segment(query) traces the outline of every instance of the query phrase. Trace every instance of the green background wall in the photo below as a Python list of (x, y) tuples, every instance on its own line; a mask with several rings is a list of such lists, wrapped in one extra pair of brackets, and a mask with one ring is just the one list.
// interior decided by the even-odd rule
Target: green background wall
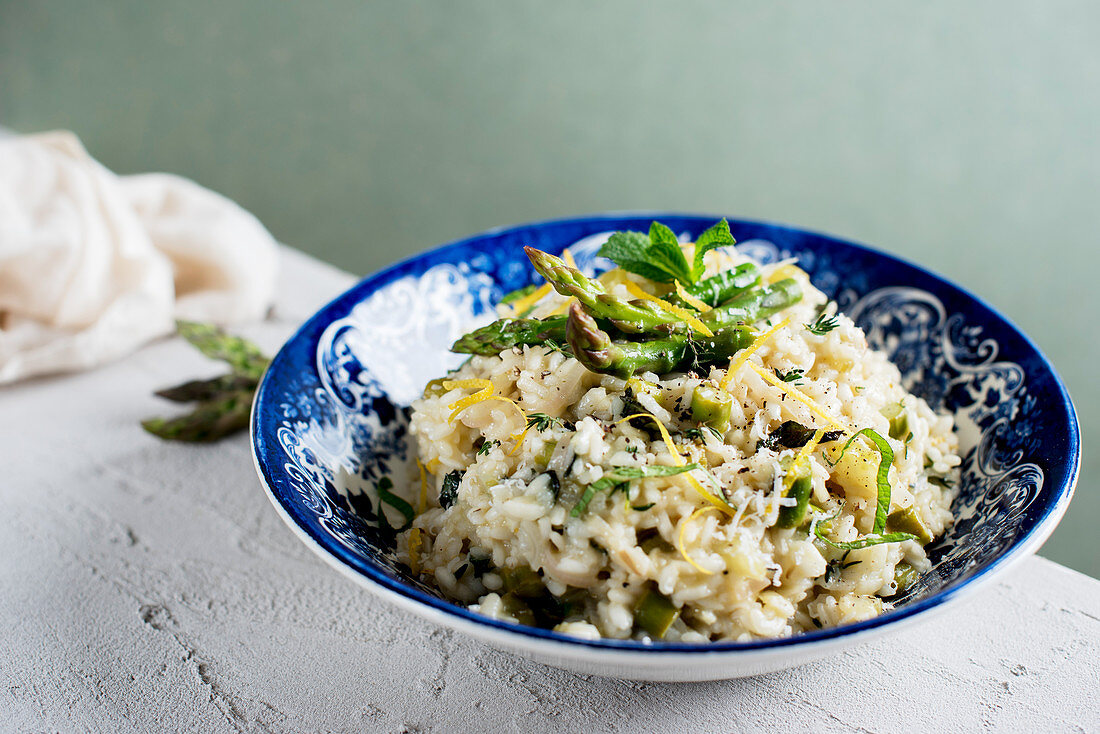
[[(666, 208), (773, 219), (848, 236), (909, 257), (978, 292), (1014, 320), (1051, 356), (1075, 396), (1087, 441), (1100, 427), (1097, 228), (1100, 223), (1100, 5), (1093, 2), (645, 2), (326, 2), (216, 1), (0, 2), (0, 124), (24, 132), (64, 126), (79, 132), (94, 155), (119, 172), (165, 170), (183, 174), (234, 198), (257, 214), (279, 239), (361, 274), (431, 245), (495, 225), (611, 209)], [(1044, 555), (1100, 576), (1100, 464), (1089, 451), (1077, 497)]]

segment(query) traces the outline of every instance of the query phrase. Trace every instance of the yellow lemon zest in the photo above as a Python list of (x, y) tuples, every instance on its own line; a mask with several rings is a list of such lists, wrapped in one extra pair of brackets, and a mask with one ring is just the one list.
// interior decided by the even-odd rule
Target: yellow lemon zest
[(506, 455), (511, 456), (515, 455), (523, 443), (523, 441), (530, 429), (530, 425), (521, 431), (511, 435), (509, 438), (515, 442), (513, 447)]
[(553, 289), (549, 283), (546, 283), (541, 286), (531, 293), (513, 302), (511, 305), (514, 314), (521, 314), (549, 293)]
[(679, 281), (675, 281), (675, 285), (677, 294), (680, 298), (694, 307), (701, 312), (704, 313), (711, 310), (710, 306), (701, 300), (689, 294)]
[[(615, 423), (619, 424), (637, 418), (649, 418), (656, 424), (668, 451), (675, 466), (682, 466), (687, 463), (676, 448), (666, 427), (652, 414), (643, 412), (622, 418)], [(683, 474), (695, 490), (702, 496), (715, 508), (732, 517), (734, 512), (727, 504), (710, 492), (690, 473)]]
[(680, 553), (685, 560), (703, 574), (710, 575), (714, 573), (702, 567), (691, 558), (686, 551), (685, 542), (685, 533), (687, 528), (691, 521), (712, 510), (719, 509), (713, 506), (701, 507), (695, 511), (685, 520), (681, 523), (681, 527), (679, 532), (677, 545)]
[(672, 304), (647, 292), (631, 281), (624, 281), (624, 285), (631, 294), (640, 299), (651, 301), (685, 321), (690, 328), (706, 336), (713, 336), (713, 332), (689, 311), (681, 307)]
[(437, 457), (429, 461), (426, 467), (428, 472), (432, 474), (436, 474), (440, 464), (441, 464), (441, 460)]
[(789, 324), (790, 318), (785, 319), (761, 334), (745, 349), (738, 353), (731, 363), (720, 383), (721, 389), (726, 390), (733, 378), (740, 369), (747, 361), (751, 355), (761, 347), (777, 332)]
[(571, 297), (564, 301), (552, 311), (547, 315), (553, 316), (565, 314), (569, 307), (576, 300)]
[(770, 284), (789, 277), (795, 277), (799, 275), (805, 275), (805, 271), (792, 264), (788, 263), (777, 267), (766, 277), (766, 282)]
[(478, 389), (475, 393), (459, 399), (448, 406), (452, 411), (447, 422), (452, 422), (467, 408), (475, 404), (489, 400), (498, 400), (510, 404), (515, 408), (526, 422), (526, 414), (513, 400), (499, 395), (494, 395), (495, 387), (488, 379), (478, 379), (444, 380), (443, 385), (445, 390), (462, 389)]
[(849, 430), (840, 421), (832, 416), (814, 401), (792, 385), (785, 382), (772, 373), (750, 362), (750, 366), (762, 378), (776, 387), (794, 399), (804, 404), (816, 416), (827, 422), (834, 427), (846, 432)]
[[(421, 529), (415, 527), (410, 530), (408, 540), (408, 550), (410, 561), (410, 567), (414, 575), (419, 574), (419, 553), (422, 543)], [(418, 468), (420, 480), (420, 492), (417, 512), (420, 514), (424, 512), (426, 508), (427, 498), (427, 490), (426, 471), (425, 467), (418, 458), (416, 461)]]
[(562, 251), (562, 258), (568, 266), (574, 269), (579, 269), (570, 250), (567, 248)]

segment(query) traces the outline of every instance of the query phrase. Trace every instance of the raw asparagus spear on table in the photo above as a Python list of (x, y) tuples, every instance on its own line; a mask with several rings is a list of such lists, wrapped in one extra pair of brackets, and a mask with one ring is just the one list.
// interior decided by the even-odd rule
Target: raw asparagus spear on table
[(157, 391), (156, 395), (175, 402), (198, 402), (192, 412), (173, 418), (153, 418), (142, 421), (144, 430), (163, 439), (190, 442), (208, 442), (220, 439), (247, 427), (253, 398), (261, 377), (270, 361), (256, 345), (244, 339), (230, 335), (213, 325), (179, 320), (177, 327), (179, 334), (208, 357), (227, 363), (231, 368), (229, 373), (211, 379), (190, 381), (178, 386)]

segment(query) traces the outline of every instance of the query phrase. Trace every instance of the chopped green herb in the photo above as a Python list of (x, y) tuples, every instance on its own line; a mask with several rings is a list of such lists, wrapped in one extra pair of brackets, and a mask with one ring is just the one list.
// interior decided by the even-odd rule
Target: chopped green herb
[(559, 419), (540, 412), (535, 412), (527, 415), (527, 428), (533, 428), (540, 433), (547, 430), (553, 425), (563, 426), (563, 422)]
[(482, 443), (482, 445), (478, 449), (476, 453), (479, 456), (487, 455), (491, 451), (493, 447), (501, 445), (499, 440), (489, 440)]
[(704, 431), (705, 431), (711, 434), (719, 440), (722, 440), (722, 435), (719, 431), (712, 427), (707, 425), (704, 425), (686, 430), (684, 433), (685, 438), (692, 440), (705, 440)]
[(804, 324), (808, 331), (815, 335), (822, 336), (835, 329), (839, 324), (838, 316), (836, 315), (830, 317), (826, 316), (824, 309), (812, 324)]
[[(759, 444), (763, 447), (777, 452), (783, 448), (797, 449), (807, 445), (817, 430), (794, 421), (789, 420), (784, 422), (774, 430)], [(820, 444), (829, 443), (837, 440), (843, 436), (843, 432), (838, 430), (824, 432)]]
[[(401, 513), (405, 520), (404, 525), (394, 528), (398, 533), (410, 528), (416, 515), (415, 511), (411, 505), (403, 499), (393, 494), (389, 491), (394, 486), (389, 477), (384, 476), (375, 484), (380, 501), (389, 505)], [(380, 505), (378, 513), (379, 523), (392, 527)]]
[[(838, 549), (849, 550), (858, 549), (881, 544), (900, 542), (917, 539), (915, 535), (903, 532), (882, 533), (878, 531), (872, 534), (864, 536), (853, 541), (846, 541), (842, 542), (830, 540), (827, 536), (831, 523), (840, 513), (839, 509), (833, 516), (818, 521), (814, 527), (814, 533), (817, 538), (828, 545)], [(847, 557), (846, 553), (842, 560)]]
[(929, 476), (928, 481), (929, 483), (945, 489), (949, 489), (953, 487), (955, 483), (954, 480), (947, 477), (937, 476)]
[(454, 505), (457, 499), (457, 492), (463, 476), (465, 473), (459, 470), (454, 470), (447, 474), (444, 478), (440, 492), (439, 499), (439, 504), (443, 509), (447, 509)]
[(804, 370), (799, 368), (792, 369), (785, 372), (775, 368), (774, 371), (777, 377), (784, 382), (792, 383), (796, 385), (801, 384), (804, 377)]
[(655, 506), (656, 502), (652, 502), (644, 505), (631, 505), (632, 509), (636, 511), (645, 511), (650, 509)]
[(572, 517), (577, 517), (583, 513), (594, 496), (601, 491), (613, 490), (622, 484), (627, 483), (634, 479), (649, 477), (667, 477), (698, 469), (701, 465), (694, 463), (681, 466), (671, 466), (655, 465), (639, 467), (624, 466), (611, 468), (605, 472), (603, 477), (587, 487), (582, 495), (571, 511)]

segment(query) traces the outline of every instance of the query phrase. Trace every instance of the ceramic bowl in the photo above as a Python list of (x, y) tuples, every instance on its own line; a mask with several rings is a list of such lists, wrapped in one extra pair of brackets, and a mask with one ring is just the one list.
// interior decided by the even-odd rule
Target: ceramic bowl
[(1050, 363), (1020, 331), (977, 297), (913, 264), (857, 244), (791, 227), (729, 219), (739, 249), (766, 263), (794, 256), (819, 287), (865, 330), (869, 342), (897, 363), (909, 390), (957, 416), (963, 462), (955, 525), (929, 549), (933, 567), (889, 612), (869, 621), (782, 639), (697, 645), (613, 640), (585, 641), (557, 633), (485, 618), (443, 598), (396, 563), (374, 520), (368, 488), (384, 475), (400, 476), (409, 450), (407, 407), (427, 382), (464, 361), (447, 349), (456, 337), (493, 318), (493, 306), (503, 294), (535, 280), (522, 245), (557, 253), (569, 245), (581, 268), (599, 269), (598, 247), (614, 230), (646, 230), (655, 218), (691, 240), (720, 217), (654, 212), (600, 215), (497, 229), (433, 249), (364, 279), (311, 317), (277, 354), (258, 391), (251, 423), (253, 451), (261, 481), (278, 512), (302, 541), (337, 570), (386, 599), (437, 624), (459, 630), (496, 647), (577, 672), (650, 680), (704, 680), (749, 675), (796, 665), (920, 620), (982, 586), (1037, 549), (1053, 530), (1070, 500), (1080, 464), (1079, 432), (1072, 402)]

